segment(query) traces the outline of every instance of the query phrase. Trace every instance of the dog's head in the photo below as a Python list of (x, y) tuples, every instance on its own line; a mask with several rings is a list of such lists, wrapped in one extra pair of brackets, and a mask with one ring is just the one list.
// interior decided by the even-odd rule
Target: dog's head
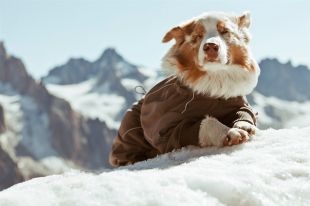
[[(241, 15), (237, 15), (215, 12), (203, 14), (169, 30), (162, 40), (164, 43), (174, 39), (175, 43), (163, 59), (163, 67), (173, 69), (180, 76), (184, 79), (187, 84), (199, 92), (204, 93), (208, 93), (214, 96), (220, 96), (229, 97), (239, 95), (244, 95), (254, 88), (257, 82), (257, 78), (259, 71), (257, 64), (252, 57), (248, 46), (250, 39), (248, 29), (250, 25), (250, 15), (247, 11)], [(218, 86), (222, 87), (229, 86), (235, 82), (229, 82), (229, 76), (232, 81), (250, 81), (246, 79), (247, 74), (251, 80), (251, 85), (241, 85), (237, 82), (235, 86), (237, 91), (228, 91), (229, 88), (225, 88), (227, 91), (215, 91), (214, 87)], [(216, 78), (222, 80), (219, 85), (207, 85), (206, 80), (206, 76), (208, 76), (208, 84), (210, 84), (212, 79)], [(250, 86), (251, 88), (243, 89), (239, 87)], [(256, 78), (250, 78), (254, 75)], [(240, 78), (236, 77), (240, 74)]]

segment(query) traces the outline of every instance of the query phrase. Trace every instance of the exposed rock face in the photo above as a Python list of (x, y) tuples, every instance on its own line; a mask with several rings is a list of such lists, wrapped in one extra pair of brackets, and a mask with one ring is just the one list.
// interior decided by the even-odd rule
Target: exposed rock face
[(295, 67), (289, 62), (285, 64), (280, 63), (277, 59), (264, 59), (259, 64), (261, 68), (261, 73), (256, 90), (257, 91), (266, 96), (274, 96), (281, 99), (285, 100), (294, 101), (303, 101), (310, 100), (310, 70), (305, 66), (299, 66)]
[(52, 97), (41, 83), (37, 83), (27, 72), (25, 67), (21, 60), (12, 56), (7, 55), (2, 41), (0, 44), (0, 82), (4, 83), (8, 83), (16, 90), (22, 95), (28, 95), (34, 98), (40, 107), (45, 110), (49, 108), (52, 101)]
[(106, 157), (110, 150), (111, 144), (116, 132), (108, 128), (105, 123), (97, 119), (93, 120), (84, 118), (79, 114), (72, 110), (68, 102), (64, 101), (65, 100), (54, 98), (53, 107), (49, 114), (50, 120), (50, 126), (53, 139), (52, 139), (54, 148), (64, 157), (71, 160), (81, 166), (88, 169), (98, 169), (104, 167), (109, 167), (108, 160)]
[[(21, 174), (17, 165), (13, 160), (7, 153), (7, 152), (2, 149), (1, 144), (0, 147), (0, 191), (9, 187), (17, 183), (24, 181), (22, 174)], [(0, 134), (4, 132), (5, 125), (4, 118), (4, 113), (3, 108), (0, 104)], [(0, 54), (1, 52), (1, 44), (0, 46)]]
[(94, 67), (95, 73), (96, 73), (100, 72), (103, 76), (105, 71), (111, 70), (115, 72), (116, 76), (117, 76), (122, 79), (127, 78), (135, 79), (141, 82), (142, 82), (147, 79), (147, 77), (138, 71), (138, 67), (128, 62), (121, 56), (117, 53), (115, 49), (111, 48), (107, 48), (103, 53), (99, 58), (99, 59), (94, 62)]
[(10, 156), (3, 150), (1, 146), (0, 147), (0, 191), (9, 187), (20, 182), (24, 181), (24, 179), (19, 170), (16, 163), (12, 160)]
[[(20, 121), (26, 121), (29, 123), (22, 122), (23, 127), (21, 132), (21, 136), (28, 135), (30, 139), (32, 135), (37, 135), (33, 129), (26, 128), (33, 123), (32, 128), (40, 127), (43, 122), (38, 122), (39, 117), (30, 117), (37, 114), (46, 117), (47, 129), (46, 133), (41, 132), (42, 137), (49, 139), (50, 143), (49, 147), (51, 147), (57, 157), (72, 161), (78, 166), (85, 169), (97, 169), (109, 166), (106, 155), (110, 149), (112, 140), (117, 132), (108, 128), (103, 121), (86, 119), (78, 113), (74, 111), (68, 102), (50, 94), (42, 83), (36, 81), (28, 74), (24, 65), (20, 59), (7, 55), (3, 43), (0, 43), (0, 84), (9, 85), (16, 94), (20, 96), (21, 112), (26, 112), (24, 108), (29, 108), (29, 115), (24, 114), (24, 118)], [(47, 157), (52, 153), (44, 153), (43, 149), (39, 155), (34, 155), (39, 153), (33, 151), (33, 147), (29, 147), (30, 143), (26, 144), (21, 140), (15, 149), (16, 155), (29, 156), (36, 161), (40, 161), (40, 158)], [(0, 129), (4, 122), (3, 108), (0, 106)], [(74, 82), (79, 80), (75, 79), (69, 79), (63, 80)], [(88, 63), (85, 60), (81, 67), (87, 66)], [(80, 79), (84, 74), (81, 69)], [(72, 59), (70, 64), (76, 64)], [(24, 99), (29, 99), (32, 101), (24, 101)], [(34, 118), (36, 121), (31, 122)]]
[(4, 132), (5, 130), (6, 125), (5, 124), (5, 120), (4, 111), (2, 105), (0, 105), (0, 134)]
[(93, 68), (92, 63), (82, 58), (78, 58), (76, 59), (72, 58), (64, 65), (55, 67), (54, 69), (50, 70), (48, 76), (42, 79), (44, 80), (42, 81), (46, 81), (50, 83), (61, 84), (74, 84), (86, 80), (90, 77), (95, 74), (92, 68)]
[[(103, 122), (98, 119), (88, 119), (86, 124), (83, 128), (83, 132), (85, 132), (89, 133), (89, 137), (87, 147), (87, 154), (89, 154), (90, 158), (88, 158), (84, 164), (88, 167), (86, 168), (95, 169), (101, 167), (103, 161), (104, 163), (108, 162), (109, 153), (111, 148), (107, 148), (107, 144), (108, 146), (112, 145), (112, 142), (114, 138), (102, 138), (102, 136), (109, 137), (113, 137), (115, 136), (115, 132), (111, 130), (106, 130), (106, 125), (101, 123)], [(104, 148), (106, 149), (101, 149)]]

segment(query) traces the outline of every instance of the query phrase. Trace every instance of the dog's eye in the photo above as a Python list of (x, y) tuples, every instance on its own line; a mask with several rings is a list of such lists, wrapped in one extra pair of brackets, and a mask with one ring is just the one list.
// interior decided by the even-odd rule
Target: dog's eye
[(197, 36), (198, 40), (199, 39), (203, 38), (203, 35), (199, 34)]
[(227, 28), (223, 28), (220, 32), (221, 35), (224, 35), (230, 32), (229, 31)]
[(197, 43), (197, 41), (201, 40), (203, 37), (203, 35), (199, 34), (194, 35), (192, 36), (191, 43)]

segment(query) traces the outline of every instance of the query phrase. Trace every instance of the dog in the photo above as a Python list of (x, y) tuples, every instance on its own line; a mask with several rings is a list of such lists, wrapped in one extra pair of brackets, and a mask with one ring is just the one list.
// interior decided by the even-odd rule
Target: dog
[(256, 115), (247, 101), (245, 96), (252, 92), (257, 83), (260, 69), (252, 55), (249, 46), (250, 38), (249, 27), (251, 23), (250, 12), (245, 12), (239, 15), (217, 12), (208, 12), (187, 21), (173, 28), (164, 35), (162, 42), (165, 43), (174, 40), (175, 42), (162, 59), (162, 67), (171, 71), (172, 75), (157, 84), (140, 100), (133, 104), (132, 108), (127, 111), (121, 123), (117, 136), (114, 140), (109, 158), (110, 164), (114, 166), (122, 166), (145, 160), (189, 145), (202, 147), (215, 146), (229, 146), (243, 143), (256, 133)]

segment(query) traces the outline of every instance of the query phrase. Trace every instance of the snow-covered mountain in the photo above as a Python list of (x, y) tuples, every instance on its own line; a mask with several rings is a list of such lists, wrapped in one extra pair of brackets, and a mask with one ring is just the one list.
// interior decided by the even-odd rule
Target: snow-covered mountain
[(308, 67), (304, 65), (293, 66), (290, 61), (286, 63), (281, 63), (276, 59), (265, 59), (260, 62), (260, 66), (262, 71), (260, 76), (260, 80), (255, 90), (268, 97), (271, 96), (276, 97), (280, 99), (291, 101), (296, 101), (301, 102), (310, 100), (310, 71)]
[[(108, 166), (108, 154), (116, 131), (108, 128), (103, 120), (86, 118), (71, 108), (71, 105), (65, 100), (50, 94), (43, 84), (35, 80), (28, 74), (24, 65), (21, 60), (11, 55), (7, 54), (3, 43), (1, 41), (0, 46), (0, 127), (1, 132), (0, 137), (0, 145), (3, 149), (0, 153), (5, 153), (9, 156), (25, 179), (29, 179), (33, 177), (57, 173), (64, 171), (70, 168), (93, 169), (103, 168)], [(5, 169), (9, 165), (9, 161), (5, 161), (0, 158), (0, 188), (3, 184), (2, 176), (7, 172)]]
[(293, 206), (310, 206), (310, 140), (310, 127), (302, 129), (265, 130), (261, 132), (249, 142), (237, 146), (221, 148), (187, 148), (157, 157), (157, 158), (114, 170), (105, 170), (101, 174), (85, 173), (74, 171), (65, 174), (33, 179), (27, 182), (16, 185), (0, 193), (0, 205), (13, 206), (31, 205), (36, 206), (43, 205), (47, 206), (62, 205), (79, 206), (124, 205), (129, 206), (158, 205), (165, 206), (178, 205), (243, 206)]

